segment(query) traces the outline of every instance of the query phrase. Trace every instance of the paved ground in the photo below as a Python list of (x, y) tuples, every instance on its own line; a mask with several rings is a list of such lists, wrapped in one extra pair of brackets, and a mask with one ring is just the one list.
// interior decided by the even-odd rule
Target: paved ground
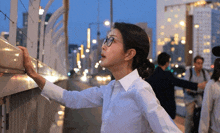
[[(80, 109), (72, 109), (66, 108), (65, 111), (64, 122), (64, 126), (63, 133), (98, 133), (100, 132), (101, 122), (101, 118), (102, 108), (100, 107), (96, 108)], [(76, 81), (74, 82), (69, 82), (68, 90), (81, 90), (91, 87), (87, 85)]]
[[(64, 130), (63, 128), (63, 133), (98, 133), (100, 132), (101, 122), (101, 118), (102, 108), (100, 107), (98, 108), (86, 109), (72, 110), (74, 109), (65, 108), (64, 125), (63, 124)], [(184, 106), (181, 91), (178, 91), (177, 103), (178, 103), (177, 109), (180, 113), (180, 115), (177, 115), (175, 120), (174, 121), (178, 127), (181, 131), (184, 131), (184, 117), (182, 117), (184, 114)], [(82, 83), (78, 81), (73, 81), (73, 80), (68, 83), (68, 90), (82, 90), (90, 87), (89, 85)]]

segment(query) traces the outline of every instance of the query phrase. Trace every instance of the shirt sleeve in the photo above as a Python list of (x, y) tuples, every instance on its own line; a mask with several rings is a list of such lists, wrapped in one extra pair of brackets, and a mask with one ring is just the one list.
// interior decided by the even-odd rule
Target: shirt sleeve
[(138, 104), (144, 116), (149, 123), (152, 130), (156, 133), (182, 133), (177, 127), (173, 121), (164, 109), (159, 103), (159, 102), (154, 93), (152, 89), (152, 91), (144, 88), (145, 89), (141, 89), (137, 92), (137, 96), (136, 94), (139, 103)]
[(210, 124), (210, 113), (212, 109), (213, 101), (213, 97), (211, 96), (215, 95), (213, 93), (212, 83), (209, 83), (205, 88), (203, 100), (200, 119), (199, 129), (199, 133), (208, 133), (209, 128)]
[(68, 91), (48, 81), (46, 81), (45, 85), (41, 93), (41, 95), (54, 100), (67, 107), (76, 109), (83, 108), (97, 107), (102, 106), (103, 100), (103, 86), (99, 88), (100, 87), (92, 87), (79, 92), (80, 91)]

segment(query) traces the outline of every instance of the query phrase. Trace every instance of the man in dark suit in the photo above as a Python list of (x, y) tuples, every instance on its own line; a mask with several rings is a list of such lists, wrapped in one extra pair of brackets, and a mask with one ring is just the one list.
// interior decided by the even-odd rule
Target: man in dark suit
[(170, 55), (164, 52), (162, 52), (158, 57), (158, 65), (159, 65), (155, 70), (153, 74), (148, 78), (146, 80), (152, 87), (156, 95), (156, 96), (160, 102), (161, 106), (165, 109), (172, 119), (175, 119), (176, 113), (176, 106), (174, 92), (174, 86), (177, 86), (187, 88), (194, 90), (197, 90), (197, 87), (202, 88), (204, 89), (206, 82), (200, 83), (195, 83), (184, 80), (179, 79), (173, 76), (174, 75), (170, 72), (164, 70), (169, 66), (170, 56)]

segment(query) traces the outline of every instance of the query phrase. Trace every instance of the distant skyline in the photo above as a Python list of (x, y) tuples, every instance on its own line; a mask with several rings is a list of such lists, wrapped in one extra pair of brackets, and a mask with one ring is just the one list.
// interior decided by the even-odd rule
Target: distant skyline
[[(70, 0), (68, 27), (69, 44), (75, 44), (79, 45), (82, 44), (86, 45), (86, 31), (88, 27), (89, 23), (97, 22), (98, 12), (98, 0)], [(156, 0), (148, 1), (142, 0), (136, 1), (138, 0), (130, 0), (126, 1), (122, 0), (113, 0), (113, 22), (124, 22), (131, 23), (136, 24), (134, 23), (144, 22), (148, 23), (148, 27), (153, 29), (153, 43), (155, 46), (156, 30)], [(100, 23), (110, 19), (110, 0), (99, 0), (99, 19)], [(29, 0), (21, 0), (25, 7), (21, 4), (20, 0), (18, 0), (18, 16), (17, 25), (19, 28), (23, 27), (22, 24), (23, 19), (22, 16), (23, 12), (26, 12), (25, 8), (28, 10), (28, 4)], [(0, 32), (5, 31), (9, 31), (9, 20), (5, 19), (4, 15), (0, 12)], [(0, 10), (10, 16), (10, 1), (0, 1)], [(48, 12), (52, 13), (56, 11), (62, 4), (62, 0), (54, 0), (54, 1)], [(110, 27), (107, 27), (102, 24), (100, 24), (100, 28), (101, 38), (105, 37), (108, 30), (110, 30)], [(92, 33), (91, 34), (91, 39), (96, 39), (97, 31), (97, 25), (92, 25), (91, 28)], [(41, 0), (40, 4), (44, 9), (49, 0)], [(155, 47), (154, 45), (153, 50), (154, 48), (153, 55), (155, 55)]]

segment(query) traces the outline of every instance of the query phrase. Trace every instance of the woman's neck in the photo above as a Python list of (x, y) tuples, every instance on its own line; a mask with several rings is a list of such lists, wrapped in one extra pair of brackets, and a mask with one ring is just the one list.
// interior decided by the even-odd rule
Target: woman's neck
[(111, 68), (109, 69), (113, 75), (115, 79), (116, 80), (120, 80), (121, 79), (133, 71), (131, 68), (123, 66), (116, 66), (118, 67)]

